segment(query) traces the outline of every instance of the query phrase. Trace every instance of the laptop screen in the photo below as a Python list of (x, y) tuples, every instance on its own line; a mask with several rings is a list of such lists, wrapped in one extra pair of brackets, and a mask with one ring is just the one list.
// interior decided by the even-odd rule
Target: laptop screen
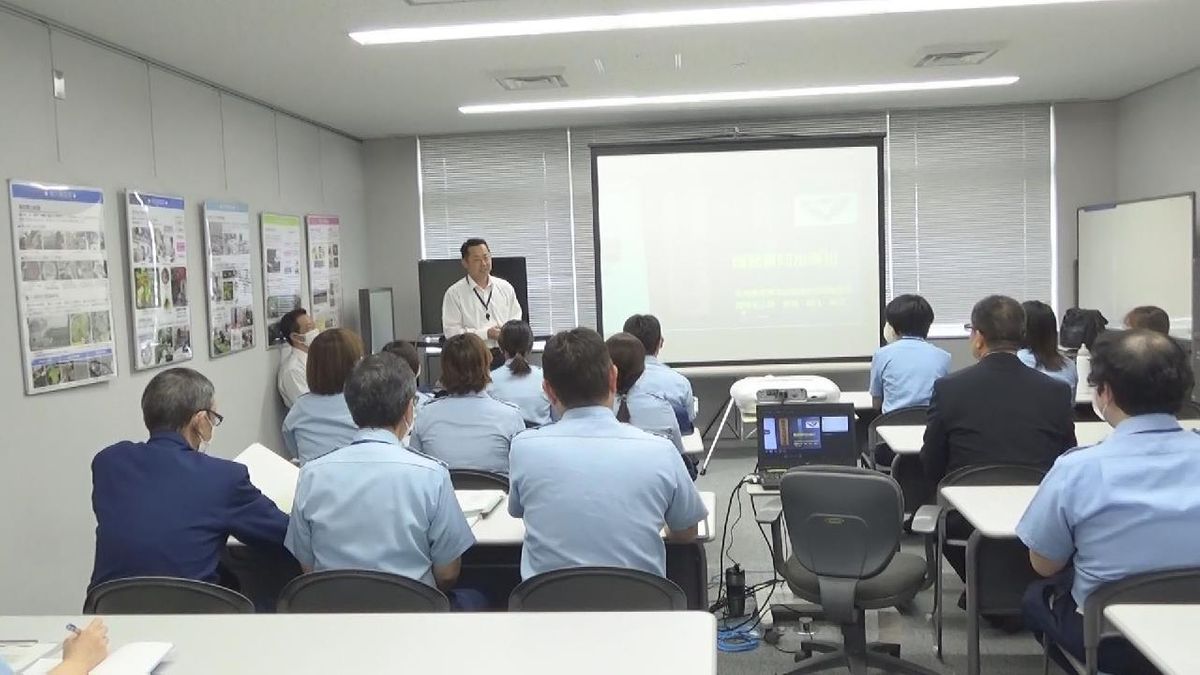
[(759, 442), (759, 467), (778, 468), (814, 464), (854, 465), (857, 455), (853, 404), (798, 403), (785, 405), (759, 405), (757, 409)]

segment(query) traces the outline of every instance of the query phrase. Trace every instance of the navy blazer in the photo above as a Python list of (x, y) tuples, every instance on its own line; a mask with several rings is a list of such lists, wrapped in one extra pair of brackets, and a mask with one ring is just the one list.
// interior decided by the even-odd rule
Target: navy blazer
[(282, 546), (289, 518), (251, 483), (245, 465), (195, 452), (177, 432), (157, 432), (145, 443), (122, 442), (102, 450), (92, 462), (94, 512), (97, 520), (95, 561), (91, 585), (133, 576), (167, 576), (214, 582), (218, 580), (217, 566), (228, 536), (233, 535), (248, 546)]

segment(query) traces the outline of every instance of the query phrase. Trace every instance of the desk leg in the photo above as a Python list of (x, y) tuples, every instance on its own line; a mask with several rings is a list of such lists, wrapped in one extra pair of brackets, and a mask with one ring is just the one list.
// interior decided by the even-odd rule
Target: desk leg
[(968, 541), (966, 555), (966, 583), (967, 639), (968, 675), (979, 675), (981, 668), (979, 615), (978, 608), (977, 550), (982, 535), (976, 530), (971, 535)]

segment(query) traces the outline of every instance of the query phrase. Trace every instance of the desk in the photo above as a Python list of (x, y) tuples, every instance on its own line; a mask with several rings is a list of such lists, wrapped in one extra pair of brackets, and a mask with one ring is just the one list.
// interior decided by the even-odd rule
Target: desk
[[(900, 425), (896, 426), (882, 426), (877, 428), (880, 437), (898, 455), (919, 453), (923, 443), (924, 425)], [(1089, 446), (1098, 444), (1105, 440), (1112, 432), (1112, 427), (1105, 422), (1092, 422), (1083, 421), (1074, 423), (1078, 446)], [(1200, 420), (1180, 420), (1180, 425), (1187, 430), (1200, 430)]]
[(1195, 636), (1195, 627), (1200, 624), (1200, 605), (1116, 605), (1106, 608), (1104, 615), (1136, 648), (1160, 670), (1167, 675), (1189, 675), (1200, 672), (1200, 653), (1192, 641)]
[(682, 437), (684, 454), (691, 457), (696, 457), (704, 453), (704, 446), (702, 437), (698, 428), (691, 433)]
[[(493, 510), (477, 522), (471, 528), (479, 545), (488, 546), (511, 545), (522, 546), (525, 532), (523, 520), (509, 515), (508, 506), (508, 496)], [(702, 542), (712, 541), (716, 526), (715, 492), (701, 492), (701, 499), (708, 512), (708, 516), (700, 525), (697, 541)]]
[[(968, 675), (979, 675), (981, 666), (980, 662), (979, 611), (978, 604), (976, 552), (982, 538), (1009, 539), (1016, 537), (1016, 527), (1037, 490), (1037, 486), (958, 486), (942, 488), (941, 497), (976, 529), (968, 541), (966, 579), (968, 629)], [(937, 548), (940, 554), (942, 541)]]
[[(287, 673), (291, 675), (382, 672), (390, 662), (395, 669), (418, 673), (490, 673), (496, 675), (556, 675), (565, 671), (598, 675), (619, 672), (661, 672), (716, 673), (715, 617), (701, 612), (632, 613), (543, 613), (319, 615), (123, 616), (104, 617), (114, 647), (137, 641), (164, 641), (174, 643), (174, 651), (156, 672), (165, 675), (211, 675), (219, 673)], [(68, 621), (83, 626), (87, 619), (75, 616), (4, 617), (0, 617), (0, 636), (54, 642), (62, 640)]]
[(873, 399), (871, 395), (868, 391), (844, 391), (840, 393), (839, 403), (852, 403), (857, 412), (868, 411), (874, 409)]

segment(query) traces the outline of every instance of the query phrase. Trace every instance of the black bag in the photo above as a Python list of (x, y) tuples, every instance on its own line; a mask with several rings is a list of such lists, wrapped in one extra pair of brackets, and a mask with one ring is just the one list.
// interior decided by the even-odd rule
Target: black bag
[(1067, 310), (1063, 318), (1060, 333), (1060, 341), (1062, 346), (1068, 349), (1079, 349), (1081, 345), (1087, 345), (1090, 350), (1098, 335), (1104, 332), (1108, 322), (1099, 310), (1072, 308)]

